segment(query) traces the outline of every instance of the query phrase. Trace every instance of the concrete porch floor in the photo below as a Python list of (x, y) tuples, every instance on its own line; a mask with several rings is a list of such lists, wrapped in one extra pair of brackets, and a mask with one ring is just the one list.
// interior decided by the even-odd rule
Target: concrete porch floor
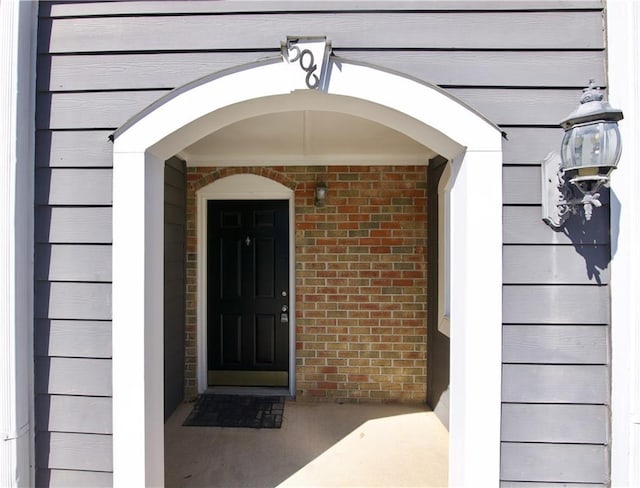
[(281, 429), (249, 429), (206, 427), (183, 427), (182, 423), (191, 410), (192, 404), (182, 404), (165, 424), (165, 480), (168, 487), (365, 487), (379, 486), (390, 487), (408, 486), (431, 487), (447, 487), (448, 455), (448, 432), (432, 412), (425, 407), (400, 405), (313, 403), (287, 400)]

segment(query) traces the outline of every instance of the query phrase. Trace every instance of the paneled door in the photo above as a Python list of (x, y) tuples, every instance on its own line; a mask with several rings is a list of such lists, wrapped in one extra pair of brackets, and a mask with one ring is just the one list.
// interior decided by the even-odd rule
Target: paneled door
[(289, 362), (289, 209), (287, 200), (263, 201), (209, 201), (207, 220), (207, 308), (208, 385), (215, 386), (288, 386)]

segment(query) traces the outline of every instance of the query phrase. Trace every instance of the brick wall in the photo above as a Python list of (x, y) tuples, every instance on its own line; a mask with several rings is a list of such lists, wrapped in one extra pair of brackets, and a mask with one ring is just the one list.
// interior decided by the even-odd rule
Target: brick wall
[[(308, 398), (353, 401), (392, 401), (425, 402), (426, 393), (426, 166), (289, 166), (266, 168), (188, 168), (186, 367), (186, 393), (188, 398), (196, 394), (196, 191), (219, 178), (238, 173), (255, 173), (275, 180), (295, 190), (296, 306), (296, 395)], [(314, 189), (318, 180), (326, 182), (329, 188), (326, 207), (314, 207)]]

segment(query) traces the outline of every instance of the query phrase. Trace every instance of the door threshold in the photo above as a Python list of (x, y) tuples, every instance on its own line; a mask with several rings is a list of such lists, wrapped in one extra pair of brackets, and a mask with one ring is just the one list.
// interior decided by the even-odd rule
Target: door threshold
[(204, 392), (208, 394), (224, 394), (235, 395), (258, 396), (283, 396), (287, 398), (294, 398), (286, 387), (256, 387), (234, 386), (209, 386)]

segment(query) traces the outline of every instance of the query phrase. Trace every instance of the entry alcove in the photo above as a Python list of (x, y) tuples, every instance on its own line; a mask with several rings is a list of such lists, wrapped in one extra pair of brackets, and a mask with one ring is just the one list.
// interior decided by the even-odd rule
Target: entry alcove
[[(287, 301), (275, 296), (275, 300), (291, 308), (290, 382), (286, 385), (290, 394), (335, 400), (358, 401), (404, 400), (424, 403), (426, 383), (426, 240), (427, 164), (434, 152), (399, 132), (375, 122), (347, 114), (316, 111), (295, 111), (264, 115), (236, 122), (194, 143), (178, 155), (188, 163), (188, 227), (196, 230), (196, 239), (188, 247), (188, 288), (198, 292), (186, 300), (192, 305), (186, 317), (198, 316), (198, 328), (187, 330), (187, 337), (198, 337), (198, 343), (187, 343), (187, 364), (198, 364), (198, 380), (186, 379), (200, 391), (216, 384), (206, 380), (207, 344), (213, 345), (207, 327), (207, 265), (206, 201), (289, 199), (291, 204), (290, 282)], [(314, 208), (313, 190), (320, 181), (330, 187), (326, 207)], [(244, 379), (232, 374), (237, 385), (274, 385), (269, 378), (265, 383), (253, 374)], [(257, 364), (256, 371), (265, 370), (265, 366)], [(190, 389), (188, 396), (198, 393)]]
[[(450, 409), (451, 459), (458, 468), (451, 472), (451, 482), (474, 473), (474, 479), (497, 479), (496, 463), (478, 463), (464, 455), (476, 441), (481, 445), (499, 446), (499, 381), (486, 381), (499, 378), (499, 355), (500, 339), (501, 142), (498, 128), (433, 86), (390, 72), (341, 60), (339, 70), (334, 70), (324, 91), (290, 89), (289, 77), (293, 74), (280, 61), (271, 60), (205, 78), (172, 92), (129, 121), (116, 132), (114, 144), (113, 233), (113, 322), (114, 482), (123, 475), (149, 483), (162, 473), (150, 467), (162, 464), (162, 409), (157, 407), (163, 369), (162, 337), (154, 324), (162, 323), (162, 275), (163, 250), (160, 246), (164, 219), (156, 210), (162, 207), (163, 163), (174, 155), (188, 159), (186, 148), (239, 122), (258, 123), (261, 116), (292, 112), (342, 114), (381, 125), (434, 152), (424, 151), (421, 169), (426, 172), (425, 160), (437, 153), (452, 163), (451, 184), (446, 188), (451, 200), (449, 215), (451, 229), (449, 298), (451, 306), (451, 390), (459, 392)], [(289, 187), (289, 176), (277, 176), (281, 168), (270, 161), (251, 164), (259, 175)], [(481, 353), (467, 347), (480, 332), (471, 327), (471, 319), (486, 324), (480, 335), (487, 345)], [(470, 242), (482, 247), (483, 262), (468, 262), (466, 249)], [(245, 173), (246, 163), (226, 160), (224, 174)], [(314, 166), (306, 165), (290, 166), (283, 163), (282, 168), (337, 168), (320, 159)], [(187, 162), (187, 172), (204, 164)], [(213, 174), (204, 176), (208, 184), (221, 176)], [(484, 384), (481, 399), (473, 385)], [(482, 199), (482, 209), (468, 203)], [(187, 181), (200, 178), (188, 173)], [(499, 454), (497, 447), (492, 452), (496, 460)], [(308, 117), (312, 124), (318, 117)]]

